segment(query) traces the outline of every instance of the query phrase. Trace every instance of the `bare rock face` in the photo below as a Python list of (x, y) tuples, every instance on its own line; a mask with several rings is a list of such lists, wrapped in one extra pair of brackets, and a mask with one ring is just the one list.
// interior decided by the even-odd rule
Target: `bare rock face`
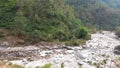
[(120, 44), (118, 47), (117, 45), (114, 49), (114, 53), (118, 55), (120, 55)]

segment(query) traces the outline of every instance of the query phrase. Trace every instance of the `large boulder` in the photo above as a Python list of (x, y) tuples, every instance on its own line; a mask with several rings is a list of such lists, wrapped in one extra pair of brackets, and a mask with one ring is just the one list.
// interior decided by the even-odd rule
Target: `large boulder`
[(114, 49), (114, 53), (118, 55), (120, 55), (120, 44), (118, 47), (117, 45)]
[(10, 44), (6, 41), (5, 41), (1, 43), (0, 42), (0, 46), (4, 47), (8, 47), (9, 45)]

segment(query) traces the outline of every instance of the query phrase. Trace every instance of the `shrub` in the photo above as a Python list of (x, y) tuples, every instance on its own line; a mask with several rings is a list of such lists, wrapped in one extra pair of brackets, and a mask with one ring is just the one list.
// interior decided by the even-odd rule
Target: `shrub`
[(51, 64), (45, 64), (45, 65), (40, 67), (40, 66), (35, 67), (37, 68), (50, 68), (51, 66)]
[(82, 68), (82, 65), (79, 65), (79, 68)]
[(0, 38), (3, 38), (4, 36), (4, 34), (0, 33)]
[(12, 65), (11, 68), (25, 68), (19, 65)]
[(64, 68), (64, 63), (61, 63), (61, 68)]
[(70, 46), (79, 46), (79, 43), (77, 41), (73, 40), (69, 41), (68, 40), (65, 44), (65, 45)]
[(117, 27), (116, 30), (116, 34), (119, 38), (120, 36), (120, 27)]
[(65, 45), (70, 46), (79, 46), (80, 44), (83, 45), (86, 43), (86, 39), (79, 39), (75, 40), (71, 40), (66, 42)]
[(107, 59), (104, 59), (103, 62), (105, 65), (107, 63)]
[(76, 36), (78, 39), (83, 38), (85, 39), (86, 38), (88, 34), (88, 30), (85, 28), (81, 28), (81, 30), (80, 28), (76, 34)]
[(59, 39), (61, 41), (69, 39), (68, 38), (66, 34), (64, 33), (66, 32), (61, 31), (57, 31), (54, 35), (54, 39)]

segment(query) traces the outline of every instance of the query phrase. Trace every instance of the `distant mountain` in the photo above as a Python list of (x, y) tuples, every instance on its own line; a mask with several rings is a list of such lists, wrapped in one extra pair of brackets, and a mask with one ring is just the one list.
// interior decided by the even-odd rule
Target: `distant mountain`
[(67, 3), (73, 7), (76, 13), (76, 16), (80, 18), (84, 23), (85, 25), (92, 28), (94, 26), (98, 28), (99, 29), (113, 30), (114, 29), (118, 26), (120, 25), (120, 0), (66, 0), (66, 4)]
[(120, 10), (120, 0), (101, 0), (104, 2), (108, 5), (113, 8), (119, 8)]

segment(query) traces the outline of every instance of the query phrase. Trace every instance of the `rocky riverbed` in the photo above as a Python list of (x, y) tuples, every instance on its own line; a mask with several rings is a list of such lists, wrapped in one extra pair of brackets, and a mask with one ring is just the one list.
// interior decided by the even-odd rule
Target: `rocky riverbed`
[[(116, 47), (120, 45), (120, 41), (113, 32), (107, 31), (101, 31), (103, 32), (98, 32), (94, 34), (91, 35), (91, 39), (86, 42), (86, 45), (79, 46), (75, 47), (73, 47), (62, 45), (55, 44), (50, 46), (46, 45), (32, 46), (33, 45), (28, 46), (16, 47), (6, 47), (8, 48), (2, 47), (0, 49), (0, 59), (5, 61), (5, 60), (14, 64), (16, 64), (24, 66), (26, 68), (36, 68), (36, 66), (43, 66), (50, 63), (51, 64), (51, 68), (61, 68), (61, 65), (65, 67), (63, 68), (80, 68), (78, 67), (87, 68), (117, 68), (117, 66), (115, 60), (120, 57), (119, 52), (119, 48), (118, 50), (115, 50), (115, 46)], [(117, 51), (117, 55), (115, 52)]]

